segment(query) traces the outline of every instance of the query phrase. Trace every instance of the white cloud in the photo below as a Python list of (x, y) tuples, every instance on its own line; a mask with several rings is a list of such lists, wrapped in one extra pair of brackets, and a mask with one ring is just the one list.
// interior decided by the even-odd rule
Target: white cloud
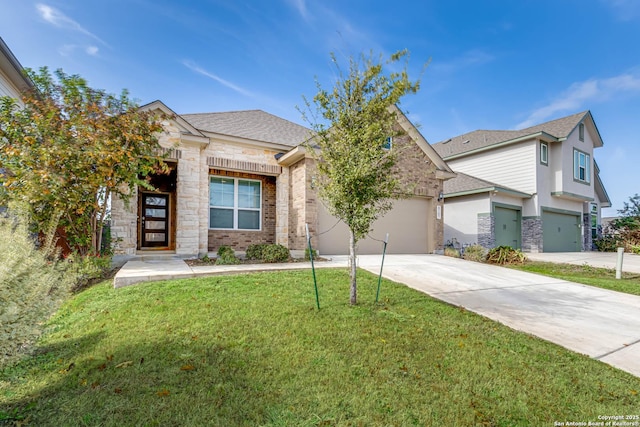
[(250, 97), (254, 97), (253, 93), (222, 78), (202, 68), (196, 64), (190, 61), (185, 61), (182, 62), (184, 66), (195, 72), (211, 79), (221, 84), (226, 87), (231, 89), (245, 96)]
[(516, 125), (514, 129), (522, 129), (545, 121), (558, 113), (569, 112), (576, 112), (582, 109), (586, 109), (589, 104), (606, 101), (619, 94), (627, 94), (630, 92), (640, 92), (640, 75), (627, 73), (604, 79), (590, 79), (586, 81), (575, 83), (548, 104), (534, 111), (522, 122)]
[(630, 21), (636, 18), (640, 18), (640, 3), (636, 0), (601, 0), (604, 4), (610, 7), (618, 19), (624, 21)]
[(291, 6), (295, 8), (305, 21), (309, 21), (310, 17), (306, 2), (306, 0), (287, 0), (287, 1)]
[(76, 21), (62, 13), (62, 12), (46, 4), (39, 3), (36, 4), (36, 8), (42, 19), (56, 27), (79, 32), (92, 38), (104, 45), (108, 47), (108, 44), (91, 32), (86, 29)]
[(97, 56), (99, 52), (99, 48), (96, 46), (88, 46), (85, 50), (87, 54), (93, 56)]

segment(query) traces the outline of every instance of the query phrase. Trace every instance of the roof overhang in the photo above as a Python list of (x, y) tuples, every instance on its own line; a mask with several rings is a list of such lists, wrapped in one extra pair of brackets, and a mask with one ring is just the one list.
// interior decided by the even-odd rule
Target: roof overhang
[(557, 191), (555, 192), (551, 192), (552, 197), (557, 197), (557, 198), (570, 200), (575, 201), (587, 202), (594, 201), (594, 198), (592, 197), (587, 196), (563, 191)]
[(480, 188), (444, 194), (444, 199), (450, 198), (471, 195), (486, 193), (503, 194), (512, 197), (520, 198), (524, 199), (528, 199), (533, 196), (530, 194), (507, 188), (498, 186), (489, 186)]
[(24, 68), (22, 66), (1, 37), (0, 38), (0, 70), (2, 70), (16, 87), (20, 91), (24, 92), (35, 87), (34, 83), (23, 73)]
[(611, 201), (602, 181), (599, 174), (600, 170), (594, 158), (595, 174), (595, 186), (594, 184), (596, 195), (600, 203), (600, 206), (607, 208), (612, 206)]
[(292, 149), (277, 159), (279, 165), (287, 167), (292, 165), (305, 158), (307, 154), (307, 150), (304, 146), (300, 145)]
[(448, 161), (476, 154), (487, 151), (494, 150), (494, 149), (531, 140), (540, 140), (546, 142), (552, 142), (559, 141), (559, 139), (543, 131), (541, 131), (500, 142), (461, 153), (445, 157), (444, 160)]
[(288, 150), (292, 148), (290, 145), (279, 144), (251, 139), (229, 135), (219, 133), (204, 131), (200, 131), (209, 138), (213, 140), (214, 139), (220, 141), (239, 144), (261, 148), (266, 148), (271, 149), (275, 151), (279, 151)]

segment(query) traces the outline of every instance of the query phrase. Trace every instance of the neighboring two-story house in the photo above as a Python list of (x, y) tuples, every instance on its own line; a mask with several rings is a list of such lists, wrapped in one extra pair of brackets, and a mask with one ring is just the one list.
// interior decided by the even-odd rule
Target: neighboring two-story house
[(456, 242), (463, 245), (477, 243), (488, 248), (505, 245), (531, 252), (554, 252), (591, 250), (593, 238), (599, 233), (602, 207), (610, 207), (611, 203), (599, 175), (599, 170), (594, 158), (594, 149), (602, 146), (603, 142), (592, 115), (588, 110), (580, 113), (520, 130), (493, 131), (479, 130), (437, 143), (432, 146), (457, 174), (456, 178), (446, 181), (444, 186), (445, 208), (445, 241)]
[[(23, 67), (19, 62), (5, 43), (0, 37), (0, 97), (7, 96), (14, 98), (22, 105), (21, 97), (21, 93), (32, 88), (34, 84), (23, 73)], [(5, 172), (0, 166), (0, 182)], [(6, 207), (0, 206), (0, 212), (4, 211)]]
[[(159, 100), (141, 108), (162, 111), (170, 118), (163, 123), (165, 131), (159, 138), (160, 145), (168, 155), (169, 173), (149, 177), (157, 191), (136, 190), (128, 206), (118, 199), (112, 199), (111, 230), (119, 253), (132, 254), (148, 251), (170, 251), (185, 257), (192, 257), (215, 251), (223, 244), (240, 251), (255, 243), (279, 243), (293, 250), (304, 250), (306, 246), (306, 223), (310, 228), (314, 246), (322, 254), (348, 254), (348, 235), (346, 227), (329, 214), (317, 196), (318, 184), (314, 161), (302, 144), (313, 136), (309, 129), (260, 110), (177, 115)], [(359, 253), (381, 253), (382, 245), (378, 240), (390, 234), (389, 253), (430, 253), (442, 248), (444, 230), (441, 193), (444, 181), (454, 176), (453, 172), (402, 113), (398, 110), (398, 124), (406, 133), (390, 142), (389, 150), (398, 150), (399, 156), (396, 172), (413, 192), (413, 197), (396, 202), (393, 209), (375, 224), (370, 238), (359, 242)]]
[(33, 83), (23, 74), (23, 68), (1, 37), (0, 40), (0, 96), (9, 96), (18, 100), (21, 100), (21, 93), (33, 87)]

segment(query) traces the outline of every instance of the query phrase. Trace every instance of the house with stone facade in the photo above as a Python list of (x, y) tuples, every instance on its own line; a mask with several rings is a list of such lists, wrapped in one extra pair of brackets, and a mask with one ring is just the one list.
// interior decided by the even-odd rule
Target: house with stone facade
[(603, 141), (590, 111), (586, 111), (520, 130), (475, 131), (437, 143), (432, 146), (458, 175), (444, 183), (445, 211), (445, 242), (456, 242), (462, 245), (477, 243), (488, 248), (505, 245), (531, 252), (565, 252), (591, 250), (593, 240), (601, 229), (601, 209), (612, 205), (600, 177), (598, 166), (594, 158), (594, 149), (602, 147)]
[[(279, 243), (293, 250), (305, 250), (305, 224), (309, 226), (314, 246), (322, 254), (347, 254), (348, 236), (345, 226), (330, 215), (319, 199), (314, 161), (302, 144), (313, 136), (309, 129), (260, 110), (178, 115), (159, 100), (141, 108), (162, 111), (169, 118), (164, 121), (164, 131), (159, 137), (159, 143), (166, 156), (170, 172), (148, 177), (155, 191), (136, 188), (128, 205), (117, 199), (112, 199), (111, 228), (117, 254), (132, 254), (159, 251), (174, 253), (183, 257), (196, 257), (215, 251), (224, 244), (240, 251), (255, 243)], [(442, 248), (444, 228), (441, 194), (445, 180), (455, 176), (447, 165), (403, 114), (398, 110), (398, 125), (405, 131), (403, 136), (389, 142), (389, 149), (399, 150), (399, 162), (395, 171), (403, 182), (410, 183), (413, 196), (395, 203), (394, 208), (374, 224), (370, 238), (359, 243), (359, 253), (381, 253), (381, 244), (376, 239), (390, 234), (388, 250), (395, 253), (430, 253)]]

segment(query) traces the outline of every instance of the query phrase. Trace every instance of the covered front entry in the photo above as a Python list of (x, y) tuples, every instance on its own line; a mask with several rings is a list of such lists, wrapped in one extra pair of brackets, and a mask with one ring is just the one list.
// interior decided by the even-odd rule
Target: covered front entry
[(175, 207), (176, 169), (174, 163), (167, 174), (159, 174), (149, 177), (149, 182), (158, 190), (148, 191), (140, 188), (138, 198), (138, 250), (168, 250), (175, 249)]
[(495, 246), (509, 246), (515, 249), (521, 249), (521, 211), (513, 207), (494, 205), (494, 212), (495, 236)]
[[(415, 197), (415, 198), (395, 201), (393, 209), (383, 217), (374, 222), (370, 237), (358, 242), (358, 254), (382, 254), (384, 236), (389, 233), (388, 253), (403, 254), (423, 254), (433, 252), (434, 248), (430, 247), (430, 231), (429, 224), (433, 224), (434, 220), (430, 217), (431, 199)], [(331, 255), (349, 254), (349, 232), (345, 224), (329, 214), (320, 202), (318, 208), (318, 219), (319, 225), (317, 243), (320, 254)]]
[(542, 215), (543, 231), (543, 252), (576, 252), (581, 250), (580, 214), (563, 213), (550, 211), (543, 211)]

